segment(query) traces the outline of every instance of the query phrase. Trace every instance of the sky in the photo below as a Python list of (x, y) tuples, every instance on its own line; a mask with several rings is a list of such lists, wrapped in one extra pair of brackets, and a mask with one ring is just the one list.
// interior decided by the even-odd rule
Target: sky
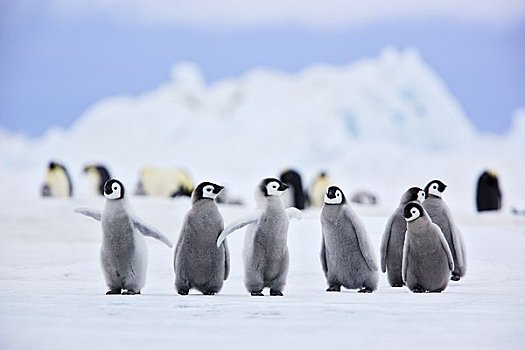
[(386, 46), (418, 48), (423, 58), (442, 79), (480, 131), (502, 134), (510, 129), (512, 113), (525, 104), (525, 1), (424, 1), (404, 0), (359, 2), (338, 0), (310, 1), (282, 0), (252, 1), (224, 0), (220, 1), (116, 0), (18, 0), (0, 0), (0, 127), (34, 137), (41, 135), (51, 126), (69, 127), (90, 106), (102, 98), (117, 95), (135, 95), (153, 89), (169, 79), (170, 70), (175, 62), (188, 61), (198, 63), (209, 84), (224, 78), (240, 76), (251, 69), (262, 66), (292, 73), (316, 63), (344, 65), (359, 59), (377, 55)]

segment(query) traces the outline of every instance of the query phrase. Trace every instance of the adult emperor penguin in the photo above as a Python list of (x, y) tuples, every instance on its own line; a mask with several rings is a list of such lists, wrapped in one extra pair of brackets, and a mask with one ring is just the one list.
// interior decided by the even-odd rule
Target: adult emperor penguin
[(404, 206), (404, 216), (407, 222), (407, 229), (403, 252), (403, 258), (402, 273), (404, 282), (410, 290), (416, 293), (427, 292), (441, 292), (447, 287), (450, 274), (454, 269), (454, 264), (451, 252), (443, 234), (439, 226), (433, 223), (421, 204), (417, 202), (410, 202)]
[(319, 207), (323, 206), (325, 194), (331, 182), (330, 178), (325, 171), (322, 171), (313, 181), (311, 185), (309, 193), (310, 197), (311, 205), (315, 207)]
[(280, 195), (289, 187), (276, 178), (264, 178), (256, 189), (256, 200), (258, 208), (254, 213), (241, 218), (227, 226), (217, 239), (217, 246), (221, 245), (228, 235), (241, 228), (248, 225), (244, 243), (245, 286), (252, 296), (263, 296), (262, 291), (265, 287), (270, 287), (270, 296), (283, 296), (282, 292), (286, 282), (289, 262), (289, 256), (287, 244), (287, 234), (290, 218), (301, 219), (301, 213), (297, 208), (291, 207), (285, 209)]
[(378, 270), (373, 251), (363, 224), (358, 216), (347, 202), (343, 192), (336, 186), (330, 186), (326, 192), (321, 214), (322, 234), (322, 242), (320, 255), (322, 268), (328, 284), (327, 292), (339, 292), (342, 286), (349, 289), (355, 289), (359, 288), (359, 292), (372, 292), (377, 289), (378, 279)]
[(289, 169), (281, 173), (280, 178), (282, 182), (289, 186), (289, 190), (284, 193), (284, 197), (288, 194), (289, 197), (287, 201), (283, 196), (283, 202), (285, 203), (285, 207), (295, 207), (301, 210), (306, 208), (307, 201), (306, 196), (304, 191), (301, 177), (299, 173), (293, 169)]
[(402, 277), (402, 269), (403, 247), (405, 239), (405, 235), (407, 228), (407, 224), (404, 215), (404, 207), (409, 202), (418, 201), (422, 204), (426, 196), (424, 190), (418, 187), (412, 187), (405, 192), (402, 196), (399, 205), (394, 211), (388, 220), (382, 237), (380, 254), (381, 264), (381, 269), (383, 273), (387, 272), (389, 284), (393, 287), (402, 287), (404, 283)]
[(485, 170), (480, 176), (477, 183), (476, 199), (477, 209), (478, 212), (500, 210), (502, 203), (502, 197), (500, 189), (499, 184), (498, 178), (495, 172), (490, 170)]
[(76, 212), (93, 218), (101, 222), (103, 235), (100, 258), (105, 280), (109, 290), (106, 294), (140, 294), (141, 290), (145, 285), (147, 269), (147, 249), (144, 237), (141, 235), (152, 237), (159, 240), (168, 246), (172, 247), (170, 240), (157, 230), (147, 226), (134, 217), (128, 205), (125, 195), (125, 189), (122, 183), (114, 178), (105, 183), (104, 194), (106, 199), (104, 208), (102, 212), (88, 209), (75, 209)]
[(99, 195), (104, 195), (104, 187), (106, 182), (111, 179), (110, 173), (106, 167), (100, 164), (90, 164), (83, 167), (83, 171), (88, 177), (93, 187), (95, 193)]
[(423, 207), (428, 213), (432, 221), (440, 227), (450, 248), (454, 261), (454, 270), (451, 277), (452, 281), (459, 281), (461, 277), (463, 277), (466, 271), (466, 250), (461, 233), (454, 222), (450, 210), (441, 197), (447, 186), (439, 180), (433, 180), (425, 186), (426, 199), (423, 203)]
[(224, 228), (223, 219), (214, 200), (224, 187), (210, 182), (201, 182), (192, 193), (192, 207), (185, 217), (175, 250), (174, 260), (175, 280), (175, 288), (180, 295), (187, 295), (190, 289), (194, 288), (206, 295), (212, 295), (220, 291), (229, 274), (229, 252), (226, 239), (220, 246), (216, 246), (217, 238)]
[(68, 172), (65, 166), (61, 164), (54, 161), (50, 161), (48, 165), (46, 173), (46, 177), (44, 185), (42, 187), (41, 195), (45, 197), (73, 197), (73, 186)]

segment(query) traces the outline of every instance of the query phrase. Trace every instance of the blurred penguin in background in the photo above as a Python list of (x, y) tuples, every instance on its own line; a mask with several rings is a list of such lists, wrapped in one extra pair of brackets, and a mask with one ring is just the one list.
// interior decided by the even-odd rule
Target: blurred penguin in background
[(376, 195), (368, 191), (362, 190), (364, 191), (359, 191), (353, 194), (350, 200), (351, 202), (364, 205), (377, 205), (378, 203), (378, 199)]
[(284, 183), (289, 186), (288, 191), (284, 192), (283, 196), (283, 200), (285, 207), (295, 207), (301, 210), (305, 209), (307, 206), (307, 197), (305, 193), (303, 188), (302, 179), (299, 173), (293, 169), (289, 169), (281, 173), (280, 180)]
[(44, 197), (73, 197), (73, 186), (68, 172), (64, 165), (61, 164), (54, 161), (50, 161), (48, 165), (46, 172), (44, 185), (42, 186), (41, 195)]
[(477, 187), (476, 201), (477, 207), (477, 212), (488, 211), (493, 211), (501, 209), (502, 201), (502, 197), (500, 189), (499, 184), (498, 178), (495, 172), (491, 170), (485, 170), (480, 176), (478, 180)]
[(89, 180), (95, 194), (100, 195), (104, 195), (104, 186), (107, 181), (111, 179), (110, 173), (106, 167), (100, 164), (87, 164), (83, 169), (83, 173), (86, 174)]
[(311, 205), (316, 207), (320, 207), (324, 204), (324, 200), (325, 194), (328, 188), (331, 184), (331, 180), (325, 171), (322, 171), (314, 180), (310, 188), (310, 197)]
[(139, 177), (139, 182), (135, 194), (140, 195), (152, 196), (171, 197), (185, 196), (190, 197), (194, 187), (193, 181), (189, 173), (182, 169), (161, 169), (154, 167), (143, 167), (140, 172)]

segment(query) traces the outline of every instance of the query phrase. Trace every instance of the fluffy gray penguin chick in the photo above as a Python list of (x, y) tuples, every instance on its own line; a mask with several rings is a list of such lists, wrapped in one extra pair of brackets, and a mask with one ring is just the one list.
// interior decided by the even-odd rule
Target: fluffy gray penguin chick
[(328, 285), (328, 292), (339, 292), (342, 285), (349, 289), (359, 289), (359, 292), (372, 292), (377, 289), (378, 277), (378, 271), (372, 247), (369, 241), (363, 224), (358, 216), (348, 204), (342, 191), (336, 186), (330, 186), (326, 192), (321, 214), (322, 234), (321, 263)]
[(100, 258), (102, 268), (106, 284), (110, 290), (105, 294), (139, 294), (146, 283), (147, 263), (147, 247), (143, 235), (152, 237), (159, 240), (168, 246), (172, 247), (170, 240), (157, 230), (140, 222), (138, 218), (134, 217), (128, 205), (123, 184), (119, 180), (111, 179), (106, 182), (104, 188), (105, 204), (102, 214), (98, 211), (89, 209), (76, 209), (75, 212), (94, 218), (102, 223), (102, 244)]
[(185, 217), (176, 247), (174, 256), (175, 288), (180, 295), (187, 295), (190, 289), (195, 288), (205, 295), (213, 295), (220, 291), (229, 274), (229, 252), (226, 240), (218, 247), (216, 241), (224, 226), (222, 217), (214, 200), (224, 187), (210, 182), (201, 182), (194, 190), (192, 194), (192, 206)]
[(290, 218), (301, 219), (301, 212), (296, 208), (292, 207), (285, 209), (280, 195), (289, 187), (276, 178), (267, 178), (262, 180), (256, 190), (256, 200), (259, 208), (253, 213), (241, 218), (230, 224), (224, 229), (217, 241), (218, 247), (228, 235), (241, 228), (247, 226), (243, 254), (245, 270), (245, 285), (247, 290), (253, 296), (263, 296), (262, 292), (265, 287), (270, 287), (270, 296), (282, 296), (286, 280), (289, 263), (289, 254), (287, 244), (288, 227)]
[(450, 274), (454, 269), (454, 264), (450, 249), (441, 230), (437, 225), (433, 223), (421, 204), (417, 202), (410, 202), (404, 208), (404, 216), (407, 222), (408, 227), (404, 244), (402, 273), (404, 282), (409, 289), (415, 293), (428, 292), (441, 292), (447, 287)]
[(405, 192), (402, 196), (399, 205), (394, 211), (388, 220), (382, 237), (380, 255), (382, 273), (387, 272), (389, 284), (393, 287), (402, 287), (404, 284), (402, 277), (402, 263), (403, 249), (407, 224), (403, 213), (405, 205), (409, 202), (416, 201), (423, 203), (426, 196), (424, 190), (418, 187), (412, 187)]
[(447, 204), (442, 199), (442, 195), (447, 186), (439, 180), (432, 180), (425, 188), (427, 198), (423, 204), (423, 207), (427, 212), (432, 221), (440, 227), (451, 250), (454, 261), (454, 270), (450, 278), (454, 281), (458, 281), (466, 274), (466, 249), (461, 232), (455, 223), (451, 212)]

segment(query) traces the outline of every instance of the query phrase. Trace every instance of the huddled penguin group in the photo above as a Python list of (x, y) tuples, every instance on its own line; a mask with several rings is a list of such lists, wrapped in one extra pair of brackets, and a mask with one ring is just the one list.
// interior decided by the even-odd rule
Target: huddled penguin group
[(450, 210), (442, 198), (442, 194), (447, 186), (440, 180), (432, 180), (423, 189), (416, 187), (411, 188), (404, 193), (399, 205), (389, 219), (382, 237), (380, 254), (382, 271), (387, 273), (389, 283), (393, 287), (400, 287), (406, 285), (412, 292), (441, 292), (447, 287), (449, 279), (458, 282), (466, 273), (466, 248), (461, 233), (455, 224)]
[[(226, 225), (217, 205), (217, 198), (225, 187), (211, 182), (201, 182), (191, 193), (191, 207), (184, 218), (173, 256), (176, 293), (186, 296), (193, 288), (206, 296), (219, 293), (230, 272), (230, 255), (226, 237), (246, 226), (243, 252), (245, 289), (251, 296), (263, 296), (264, 289), (268, 287), (270, 296), (283, 296), (289, 268), (288, 231), (291, 219), (301, 220), (302, 214), (298, 208), (286, 206), (282, 197), (291, 186), (276, 178), (265, 178), (257, 185), (255, 195), (257, 210)], [(439, 180), (432, 180), (424, 188), (412, 187), (403, 194), (399, 205), (388, 220), (381, 240), (380, 259), (381, 271), (387, 273), (389, 284), (393, 287), (407, 286), (413, 292), (442, 292), (451, 280), (457, 281), (466, 274), (465, 244), (448, 207), (441, 197), (447, 186)], [(172, 244), (168, 238), (157, 230), (141, 222), (131, 211), (124, 186), (119, 180), (109, 179), (104, 183), (103, 194), (106, 199), (103, 211), (80, 208), (76, 212), (96, 219), (102, 223), (102, 243), (100, 259), (109, 294), (139, 294), (146, 283), (147, 257), (145, 235), (159, 240), (171, 248)], [(326, 279), (327, 292), (340, 292), (341, 288), (356, 289), (361, 293), (370, 293), (377, 290), (379, 275), (373, 248), (362, 220), (348, 202), (341, 188), (331, 185), (326, 189), (320, 214), (321, 230), (320, 265)], [(287, 181), (295, 182), (292, 172)], [(86, 167), (86, 172), (95, 171)], [(301, 188), (296, 184), (295, 191)]]

